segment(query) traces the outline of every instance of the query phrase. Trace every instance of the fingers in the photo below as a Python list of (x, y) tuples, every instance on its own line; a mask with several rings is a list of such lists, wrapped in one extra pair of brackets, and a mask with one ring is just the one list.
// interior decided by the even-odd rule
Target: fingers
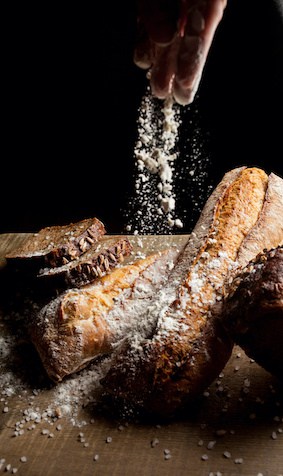
[(217, 27), (223, 15), (223, 12), (227, 4), (227, 0), (208, 0), (195, 2), (193, 7), (187, 9), (187, 20), (183, 36), (180, 45), (176, 67), (175, 75), (172, 87), (172, 91), (176, 101), (183, 105), (191, 103), (195, 97), (202, 74), (206, 59)]
[(134, 57), (133, 59), (135, 64), (139, 67), (143, 69), (149, 69), (153, 63), (154, 59), (154, 54), (155, 46), (153, 42), (149, 38), (146, 30), (143, 24), (140, 21), (137, 26), (137, 36), (136, 47), (134, 53)]
[(160, 99), (164, 99), (171, 93), (172, 87), (172, 83), (176, 68), (176, 60), (179, 48), (180, 38), (177, 37), (173, 42), (173, 43), (168, 46), (163, 47), (163, 46), (156, 47), (155, 56), (155, 60), (152, 68), (150, 74), (150, 80), (151, 90), (153, 95)]
[(177, 102), (182, 105), (190, 104), (193, 100), (197, 91), (201, 76), (202, 70), (204, 65), (203, 50), (203, 42), (201, 38), (197, 36), (189, 36), (185, 35), (181, 42), (176, 69), (176, 74), (175, 74), (172, 86), (172, 93), (176, 101)]
[(134, 61), (136, 65), (144, 69), (148, 69), (152, 66), (150, 73), (150, 82), (153, 95), (164, 100), (170, 93), (172, 84), (172, 78), (175, 72), (176, 66), (176, 59), (178, 51), (179, 39), (177, 34), (180, 11), (180, 0), (139, 0), (138, 10), (137, 40), (134, 55)]
[(162, 99), (166, 98), (169, 94), (173, 94), (175, 101), (183, 105), (190, 104), (193, 100), (197, 91), (209, 50), (217, 27), (223, 15), (228, 0), (139, 0), (138, 39), (134, 57), (135, 63), (140, 67), (146, 69), (151, 68), (150, 75), (150, 82), (153, 95)]

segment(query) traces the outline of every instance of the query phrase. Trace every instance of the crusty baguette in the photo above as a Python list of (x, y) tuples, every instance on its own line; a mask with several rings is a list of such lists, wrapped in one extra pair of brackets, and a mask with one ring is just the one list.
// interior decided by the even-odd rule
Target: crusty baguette
[(104, 224), (100, 220), (95, 217), (91, 217), (77, 222), (64, 225), (49, 226), (41, 229), (38, 233), (33, 234), (26, 239), (23, 244), (6, 255), (5, 257), (8, 262), (16, 262), (17, 265), (34, 265), (38, 268), (44, 266), (54, 267), (63, 265), (81, 255), (93, 246), (106, 232)]
[[(218, 318), (211, 313), (214, 306), (222, 297), (224, 285), (229, 274), (238, 266), (237, 259), (242, 245), (251, 232), (259, 227), (265, 228), (267, 202), (272, 195), (272, 202), (279, 200), (281, 210), (283, 193), (274, 198), (271, 183), (267, 174), (262, 169), (241, 167), (228, 172), (208, 200), (190, 238), (183, 254), (171, 274), (167, 285), (161, 292), (156, 300), (154, 312), (150, 311), (143, 318), (148, 321), (152, 319), (155, 323), (155, 330), (136, 336), (124, 343), (118, 351), (114, 362), (108, 373), (102, 382), (105, 388), (105, 393), (112, 396), (120, 406), (123, 401), (126, 407), (130, 406), (166, 416), (172, 415), (193, 399), (212, 382), (225, 365), (231, 353), (233, 342)], [(282, 225), (274, 223), (274, 228), (270, 235), (270, 242), (282, 241)], [(256, 249), (260, 249), (266, 241), (263, 233), (261, 243), (257, 244)], [(252, 255), (250, 244), (248, 256)], [(279, 186), (281, 192), (283, 182)]]
[(53, 286), (64, 287), (78, 287), (86, 285), (103, 276), (124, 260), (124, 257), (129, 256), (132, 250), (132, 246), (129, 240), (126, 236), (119, 239), (111, 236), (108, 236), (93, 245), (91, 249), (80, 255), (77, 259), (73, 260), (62, 266), (54, 268), (43, 268), (39, 270), (38, 277), (49, 281), (49, 285)]
[(39, 354), (47, 373), (52, 380), (59, 381), (68, 375), (86, 366), (88, 362), (100, 355), (111, 352), (116, 344), (131, 330), (138, 326), (139, 313), (146, 308), (157, 290), (165, 283), (168, 273), (176, 259), (177, 253), (176, 249), (168, 249), (139, 260), (131, 264), (119, 267), (92, 284), (81, 288), (75, 288), (67, 290), (52, 300), (47, 302), (41, 309), (33, 308), (32, 319), (28, 319), (28, 328), (31, 339)]
[(242, 270), (238, 272), (234, 278), (227, 295), (224, 299), (222, 310), (222, 321), (236, 343), (242, 347), (250, 358), (254, 359), (260, 365), (280, 379), (283, 379), (283, 254), (283, 245), (273, 249), (263, 251)]
[(259, 217), (254, 227), (253, 227), (245, 238), (239, 250), (237, 258), (238, 265), (241, 267), (245, 266), (250, 260), (254, 259), (256, 255), (266, 248), (268, 250), (283, 244), (283, 179), (272, 172), (268, 177), (268, 181), (264, 204)]

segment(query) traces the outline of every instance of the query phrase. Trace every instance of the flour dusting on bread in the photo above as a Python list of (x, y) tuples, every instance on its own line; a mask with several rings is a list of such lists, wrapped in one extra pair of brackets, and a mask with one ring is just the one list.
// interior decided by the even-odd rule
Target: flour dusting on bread
[(167, 415), (175, 411), (205, 388), (223, 367), (228, 359), (232, 349), (231, 339), (221, 327), (220, 320), (213, 318), (211, 312), (215, 304), (222, 298), (224, 286), (229, 275), (238, 265), (238, 253), (245, 238), (261, 218), (268, 184), (268, 175), (259, 168), (239, 168), (226, 175), (208, 201), (192, 235), (169, 277), (167, 284), (162, 288), (141, 322), (156, 322), (155, 330), (146, 335), (141, 333), (132, 337), (117, 353), (116, 360), (103, 382), (107, 391), (111, 393), (116, 400), (126, 400), (127, 404)]

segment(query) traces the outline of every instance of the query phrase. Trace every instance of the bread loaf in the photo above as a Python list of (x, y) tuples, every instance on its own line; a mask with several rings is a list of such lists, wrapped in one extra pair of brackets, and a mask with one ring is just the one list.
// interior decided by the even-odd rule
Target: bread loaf
[(237, 262), (240, 267), (245, 266), (248, 262), (256, 257), (258, 253), (264, 250), (269, 250), (283, 243), (283, 179), (272, 172), (268, 177), (267, 187), (263, 207), (255, 226), (250, 231), (245, 238), (239, 250), (237, 258)]
[[(230, 356), (233, 345), (231, 337), (218, 318), (211, 312), (217, 302), (222, 299), (224, 286), (229, 276), (240, 265), (237, 261), (240, 255), (242, 264), (268, 243), (279, 243), (283, 238), (281, 221), (275, 220), (266, 240), (269, 217), (273, 215), (273, 210), (282, 210), (282, 179), (267, 175), (262, 169), (241, 167), (228, 172), (209, 198), (204, 208), (181, 257), (170, 275), (167, 283), (155, 299), (155, 306), (140, 319), (153, 322), (148, 332), (144, 332), (139, 336), (134, 335), (120, 346), (108, 374), (102, 381), (106, 395), (110, 395), (117, 404), (168, 417), (181, 409), (197, 396), (210, 384), (223, 368)], [(252, 239), (258, 229), (262, 231), (253, 250)]]
[[(106, 395), (121, 408), (170, 417), (187, 406), (217, 377), (229, 358), (235, 342), (266, 368), (278, 376), (282, 375), (282, 353), (280, 347), (282, 326), (283, 179), (255, 167), (240, 167), (227, 172), (208, 200), (195, 227), (182, 251), (167, 250), (138, 261), (125, 264), (124, 257), (131, 254), (132, 246), (128, 237), (105, 237), (94, 244), (87, 250), (75, 240), (80, 248), (80, 256), (71, 255), (71, 260), (59, 266), (53, 260), (38, 272), (36, 280), (48, 284), (52, 292), (44, 296), (45, 304), (36, 303), (32, 295), (28, 323), (29, 335), (39, 354), (49, 377), (56, 382), (86, 366), (93, 359), (106, 354), (112, 356), (109, 372), (102, 381)], [(54, 298), (54, 292), (58, 293), (57, 279), (63, 283), (65, 290)], [(12, 260), (20, 255), (19, 250), (7, 258)], [(265, 338), (271, 322), (274, 331)], [(34, 250), (28, 261), (34, 261)], [(242, 319), (242, 307), (247, 310)]]
[(277, 248), (262, 252), (234, 277), (228, 293), (224, 300), (222, 311), (222, 321), (235, 342), (242, 347), (248, 356), (283, 381), (283, 263), (283, 246)]
[(89, 249), (104, 235), (106, 231), (103, 223), (99, 219), (90, 217), (75, 223), (71, 223), (67, 225), (53, 226), (42, 228), (39, 232), (29, 236), (22, 245), (6, 255), (5, 257), (8, 262), (13, 262), (17, 265), (22, 265), (26, 266), (33, 265), (38, 268), (44, 266), (53, 267), (60, 266), (76, 258)]
[(165, 283), (168, 273), (177, 257), (177, 251), (173, 248), (152, 255), (128, 265), (121, 266), (90, 285), (79, 288), (68, 289), (52, 300), (47, 302), (40, 310), (33, 304), (32, 318), (28, 319), (28, 328), (31, 339), (39, 354), (47, 373), (52, 380), (59, 381), (68, 375), (86, 366), (88, 362), (100, 355), (112, 352), (115, 345), (124, 338), (131, 329), (136, 329), (139, 324), (139, 315), (146, 309), (156, 292)]

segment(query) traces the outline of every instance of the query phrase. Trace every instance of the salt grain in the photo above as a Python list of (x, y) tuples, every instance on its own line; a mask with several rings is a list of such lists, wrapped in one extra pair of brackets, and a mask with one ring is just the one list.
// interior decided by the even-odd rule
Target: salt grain
[(226, 459), (230, 459), (231, 457), (231, 453), (228, 451), (224, 451), (223, 455)]
[(213, 441), (209, 441), (207, 445), (207, 449), (212, 450), (216, 444), (216, 442), (214, 439)]
[(159, 439), (158, 438), (154, 438), (151, 442), (151, 447), (153, 448), (159, 444)]
[(164, 459), (167, 460), (171, 459), (172, 457), (171, 453), (169, 449), (165, 449), (164, 452)]

